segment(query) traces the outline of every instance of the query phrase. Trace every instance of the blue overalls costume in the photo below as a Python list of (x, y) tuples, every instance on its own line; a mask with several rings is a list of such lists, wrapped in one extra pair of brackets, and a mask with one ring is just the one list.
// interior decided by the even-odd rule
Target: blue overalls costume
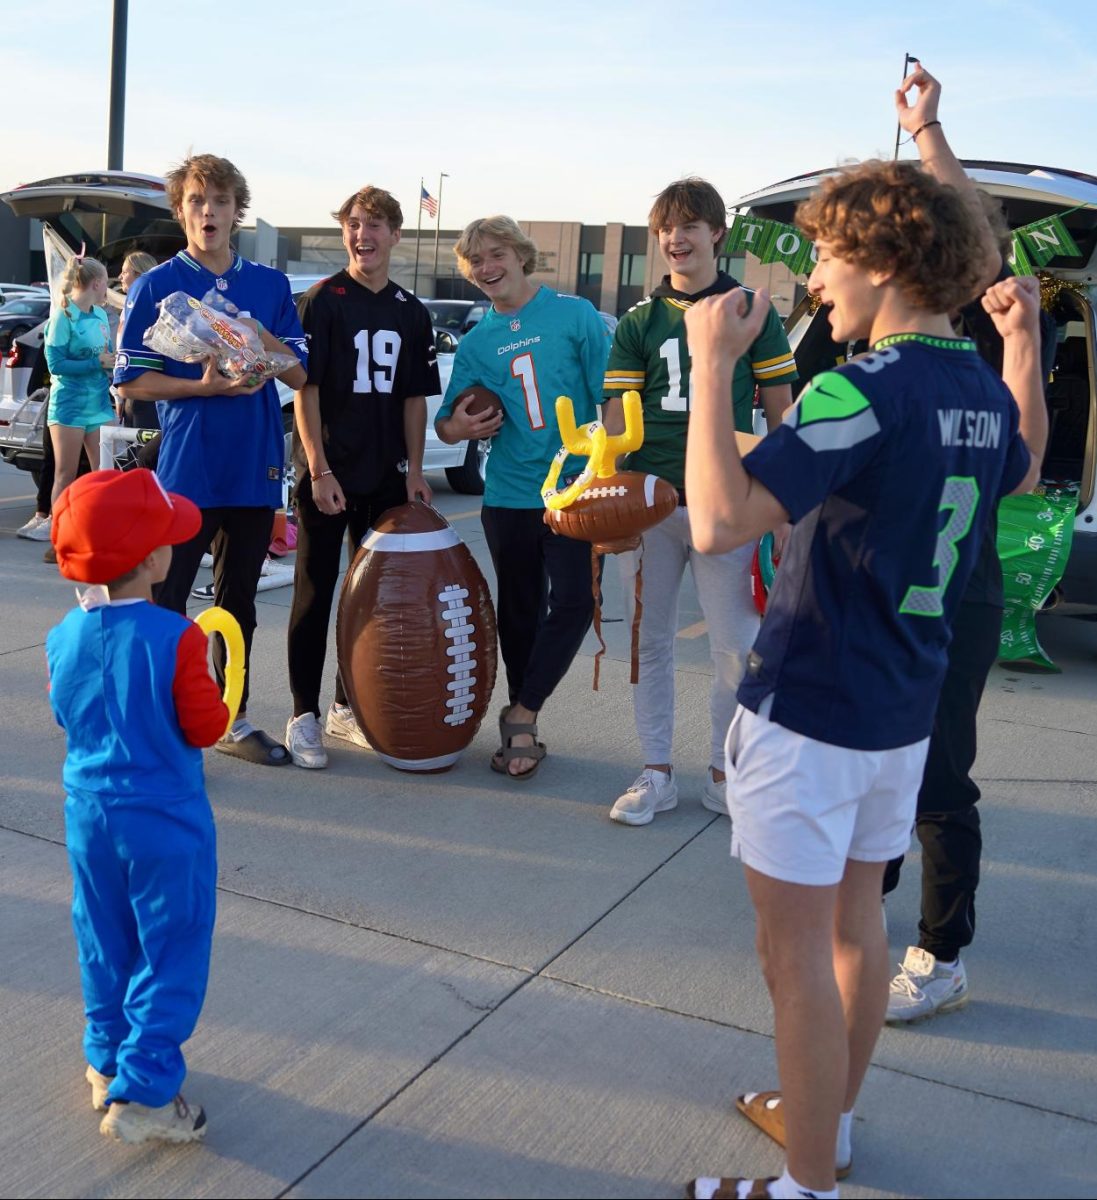
[[(186, 618), (142, 599), (110, 599), (105, 590), (92, 588), (46, 639), (51, 706), (69, 741), (64, 767), (66, 842), (74, 878), (73, 916), (86, 1014), (84, 1046), (88, 1063), (103, 1076), (113, 1077), (107, 1097), (157, 1108), (172, 1103), (186, 1072), (181, 1046), (193, 1031), (205, 997), (215, 913), (216, 857), (213, 815), (205, 792), (201, 750), (187, 738), (204, 743), (222, 733), (228, 715), (206, 670), (204, 633)], [(142, 475), (166, 505), (198, 512), (185, 500), (165, 494), (149, 471), (127, 473), (97, 472), (78, 480), (59, 498), (53, 536), (63, 574), (89, 582), (89, 570), (67, 563), (66, 530), (78, 523), (68, 493), (87, 491), (103, 476), (113, 477), (107, 486), (132, 488), (130, 477)], [(158, 537), (147, 529), (156, 519), (138, 503), (130, 511), (148, 541)], [(160, 542), (178, 541), (177, 531), (160, 532)]]

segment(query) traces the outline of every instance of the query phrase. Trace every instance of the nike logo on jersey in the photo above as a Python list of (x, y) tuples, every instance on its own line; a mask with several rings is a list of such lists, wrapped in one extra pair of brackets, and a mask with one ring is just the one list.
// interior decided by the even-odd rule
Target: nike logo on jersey
[(943, 446), (985, 448), (999, 448), (1001, 434), (1001, 414), (983, 411), (950, 409), (937, 412)]

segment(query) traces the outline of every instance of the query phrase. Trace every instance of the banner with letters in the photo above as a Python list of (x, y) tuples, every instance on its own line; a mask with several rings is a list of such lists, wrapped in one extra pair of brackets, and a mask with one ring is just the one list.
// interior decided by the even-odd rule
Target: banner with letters
[[(763, 264), (782, 262), (793, 274), (807, 276), (814, 267), (816, 259), (813, 243), (795, 226), (773, 220), (738, 214), (733, 217), (724, 248), (725, 255), (748, 251)], [(1080, 257), (1081, 251), (1066, 228), (1063, 218), (1084, 205), (1058, 214), (1053, 214), (1012, 231), (1013, 249), (1008, 262), (1016, 275), (1030, 275), (1056, 257)]]

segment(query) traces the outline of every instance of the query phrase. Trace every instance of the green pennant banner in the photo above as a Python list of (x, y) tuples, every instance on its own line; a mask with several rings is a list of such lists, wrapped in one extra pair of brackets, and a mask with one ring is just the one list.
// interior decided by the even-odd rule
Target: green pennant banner
[(795, 275), (809, 275), (815, 263), (813, 243), (802, 232), (793, 226), (771, 220), (737, 215), (733, 220), (724, 247), (724, 253), (749, 252), (765, 264), (781, 262)]
[[(777, 221), (750, 216), (736, 215), (733, 219), (724, 247), (725, 255), (748, 251), (764, 264), (781, 262), (795, 275), (809, 275), (815, 264), (814, 247), (810, 240), (796, 227)], [(1008, 262), (1016, 275), (1029, 275), (1056, 257), (1080, 257), (1081, 251), (1068, 231), (1062, 218), (1077, 209), (1072, 209), (1060, 214), (1054, 214), (1017, 229), (1012, 233), (1012, 253)]]
[(1016, 274), (1031, 274), (1034, 267), (1043, 267), (1055, 257), (1080, 257), (1081, 251), (1067, 230), (1062, 217), (1078, 209), (1071, 209), (1064, 213), (1052, 215), (1016, 229), (1013, 233), (1013, 255), (1009, 261)]
[(999, 504), (998, 515), (997, 549), (1002, 566), (1005, 601), (999, 658), (1003, 662), (1023, 661), (1029, 665), (1053, 672), (1059, 670), (1045, 653), (1037, 637), (1035, 616), (1063, 575), (1069, 555), (1078, 500), (1078, 485), (1042, 483), (1032, 493), (1004, 498)]

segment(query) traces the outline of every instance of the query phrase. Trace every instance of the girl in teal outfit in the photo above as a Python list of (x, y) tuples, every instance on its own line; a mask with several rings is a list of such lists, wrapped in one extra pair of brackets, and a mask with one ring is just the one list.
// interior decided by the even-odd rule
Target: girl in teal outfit
[(76, 478), (82, 445), (94, 466), (99, 460), (99, 427), (113, 420), (109, 381), (114, 362), (108, 319), (102, 306), (107, 294), (107, 270), (100, 261), (78, 256), (68, 262), (61, 283), (60, 308), (52, 314), (45, 332), (45, 350), (51, 381), (47, 421), (56, 461), (52, 501)]

